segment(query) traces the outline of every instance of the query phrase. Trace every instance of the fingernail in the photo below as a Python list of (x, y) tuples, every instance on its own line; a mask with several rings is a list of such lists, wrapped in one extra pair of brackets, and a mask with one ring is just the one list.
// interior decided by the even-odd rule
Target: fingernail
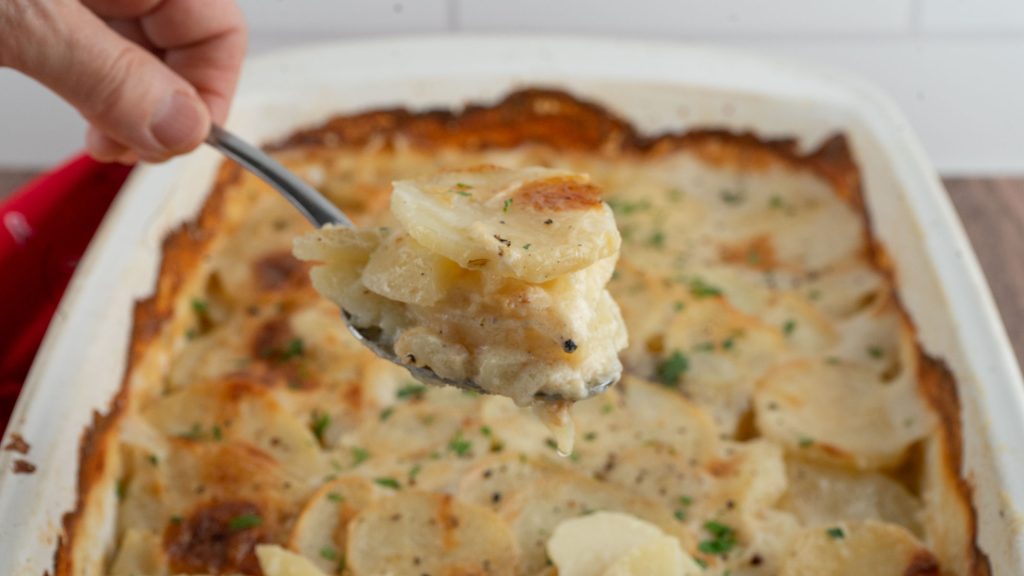
[(197, 98), (181, 92), (174, 92), (165, 99), (158, 107), (150, 122), (150, 131), (159, 144), (170, 151), (180, 151), (198, 144), (201, 139), (202, 127), (202, 116)]

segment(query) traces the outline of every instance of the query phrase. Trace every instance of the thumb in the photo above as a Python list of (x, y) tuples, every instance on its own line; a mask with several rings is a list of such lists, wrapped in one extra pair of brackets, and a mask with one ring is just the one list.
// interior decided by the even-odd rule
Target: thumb
[(206, 136), (210, 123), (209, 111), (193, 87), (152, 54), (114, 32), (107, 25), (77, 2), (62, 3), (64, 12), (49, 21), (59, 29), (47, 31), (45, 41), (34, 44), (44, 53), (23, 60), (22, 71), (42, 82), (74, 106), (93, 126), (112, 140), (134, 151), (144, 160), (161, 161), (197, 147)]

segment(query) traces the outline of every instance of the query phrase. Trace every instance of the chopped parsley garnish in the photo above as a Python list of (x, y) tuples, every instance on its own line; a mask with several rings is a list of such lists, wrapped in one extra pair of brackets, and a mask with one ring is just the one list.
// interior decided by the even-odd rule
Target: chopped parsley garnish
[(689, 362), (687, 356), (676, 349), (666, 358), (661, 361), (657, 367), (657, 379), (664, 385), (673, 387), (678, 386), (682, 377), (689, 368)]
[(771, 197), (769, 201), (769, 207), (773, 209), (779, 209), (783, 208), (783, 201), (781, 197), (776, 194)]
[(247, 513), (231, 518), (228, 525), (229, 529), (233, 531), (238, 531), (259, 526), (262, 522), (262, 517), (256, 514)]
[(712, 537), (699, 543), (698, 550), (707, 554), (716, 555), (724, 557), (737, 543), (735, 529), (716, 521), (709, 521), (704, 524), (703, 529)]
[(685, 306), (683, 302), (681, 301), (675, 301), (673, 304), (673, 309), (676, 313), (683, 310)]
[(395, 478), (387, 477), (378, 477), (373, 480), (374, 483), (383, 487), (395, 490), (401, 490), (401, 485)]
[(324, 433), (331, 423), (331, 417), (327, 414), (314, 410), (311, 416), (310, 428), (319, 442), (323, 443), (324, 437)]
[(472, 189), (472, 186), (460, 182), (455, 184), (451, 191), (461, 196), (470, 197), (471, 195), (468, 190)]
[(686, 511), (682, 509), (676, 509), (674, 512), (674, 516), (678, 521), (682, 522), (686, 520)]
[(300, 338), (297, 337), (290, 340), (284, 351), (282, 360), (288, 360), (295, 357), (300, 357), (304, 355), (305, 349), (304, 341)]
[(693, 501), (692, 497), (683, 495), (685, 496), (679, 496), (678, 501), (681, 506), (687, 506), (692, 505)]
[(791, 319), (785, 321), (782, 328), (783, 332), (786, 336), (792, 335), (796, 329), (797, 325), (795, 321)]
[(808, 298), (813, 301), (816, 301), (820, 299), (822, 294), (819, 289), (813, 289), (808, 292)]
[(181, 516), (177, 515), (172, 515), (170, 518), (170, 522), (173, 524), (181, 524), (183, 520)]
[(610, 403), (607, 403), (602, 406), (601, 411), (602, 414), (607, 414), (611, 413), (614, 409), (614, 405)]
[(319, 552), (320, 556), (325, 559), (331, 561), (337, 561), (338, 557), (338, 553), (334, 548), (330, 547), (322, 547)]
[(460, 190), (456, 190), (455, 192), (459, 195), (465, 197), (471, 197), (472, 195), (468, 192)]
[(752, 249), (747, 252), (746, 256), (746, 260), (748, 264), (752, 265), (756, 265), (760, 264), (761, 258), (760, 252), (755, 249)]
[(416, 464), (409, 470), (408, 476), (410, 483), (413, 483), (422, 470), (422, 464)]
[(503, 213), (508, 213), (513, 203), (513, 199), (509, 198), (504, 201), (503, 206), (503, 210), (502, 208)]
[(532, 245), (532, 243), (526, 243), (523, 247), (524, 250), (529, 250)]
[(610, 200), (607, 202), (614, 212), (619, 215), (628, 215), (637, 211), (649, 209), (651, 206), (649, 201), (645, 200), (636, 201), (620, 200)]
[(804, 436), (806, 437), (801, 437), (798, 441), (798, 445), (802, 448), (807, 448), (812, 446), (815, 442), (813, 438), (808, 437)]
[(414, 398), (420, 398), (426, 391), (426, 386), (414, 383), (411, 383), (404, 386), (397, 391), (397, 398), (401, 399)]
[(127, 484), (125, 480), (119, 480), (116, 485), (115, 489), (118, 500), (123, 500), (127, 493)]
[(149, 454), (147, 458), (151, 465), (156, 466), (159, 464), (159, 460), (157, 456), (153, 454)]
[(740, 203), (744, 200), (744, 196), (740, 192), (731, 190), (720, 190), (719, 195), (722, 201), (728, 204), (736, 204)]
[(208, 305), (206, 301), (199, 299), (192, 299), (191, 304), (192, 310), (198, 315), (204, 315), (208, 313)]
[(370, 453), (365, 449), (358, 447), (354, 447), (351, 451), (353, 461), (352, 466), (353, 468), (357, 467), (363, 463), (370, 458)]
[(685, 194), (681, 189), (675, 188), (670, 188), (668, 191), (669, 199), (674, 202), (678, 202), (678, 201), (682, 200)]
[(459, 457), (465, 457), (469, 456), (472, 449), (472, 443), (464, 438), (461, 430), (456, 432), (454, 436), (450, 440), (448, 444), (448, 449)]
[(220, 427), (216, 425), (214, 425), (211, 430), (211, 434), (214, 441), (218, 441), (218, 442), (222, 440), (222, 431)]
[(707, 341), (705, 342), (699, 343), (693, 346), (693, 350), (697, 352), (710, 352), (715, 350), (715, 346), (714, 342)]
[(379, 417), (380, 421), (386, 421), (392, 415), (394, 411), (394, 407), (388, 407), (380, 411)]
[(491, 428), (489, 426), (485, 425), (480, 427), (480, 431), (483, 436), (488, 437), (492, 436), (493, 433)]
[(342, 495), (336, 492), (329, 492), (326, 498), (332, 502), (339, 503), (343, 501), (344, 499)]
[(186, 432), (179, 434), (179, 437), (191, 440), (199, 440), (203, 438), (203, 433), (201, 425), (198, 423), (194, 423), (190, 429)]
[(659, 230), (652, 233), (648, 238), (646, 242), (650, 246), (656, 248), (663, 248), (665, 241), (665, 233)]
[(592, 431), (588, 432), (583, 435), (583, 439), (588, 442), (590, 442), (594, 441), (597, 437), (597, 433)]
[(546, 439), (545, 440), (545, 445), (550, 448), (555, 450), (559, 449), (556, 441), (552, 438), (548, 438)]
[(735, 344), (735, 337), (729, 337), (722, 341), (721, 345), (724, 350), (730, 350), (734, 348)]
[(831, 539), (841, 539), (845, 538), (845, 533), (843, 529), (839, 527), (831, 527), (826, 530), (827, 536)]
[(715, 286), (710, 284), (699, 278), (694, 278), (689, 281), (689, 288), (691, 295), (697, 298), (713, 297), (722, 295), (721, 289)]
[(866, 350), (870, 356), (875, 359), (880, 359), (883, 355), (883, 351), (881, 347), (877, 346), (871, 346)]

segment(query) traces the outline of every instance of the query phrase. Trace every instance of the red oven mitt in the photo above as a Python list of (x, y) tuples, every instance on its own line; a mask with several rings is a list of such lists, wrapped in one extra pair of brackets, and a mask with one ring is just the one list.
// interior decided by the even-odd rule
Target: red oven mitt
[(84, 156), (80, 156), (29, 183), (0, 205), (0, 434), (5, 428), (36, 352), (68, 281), (107, 209), (130, 172), (131, 167), (98, 163)]

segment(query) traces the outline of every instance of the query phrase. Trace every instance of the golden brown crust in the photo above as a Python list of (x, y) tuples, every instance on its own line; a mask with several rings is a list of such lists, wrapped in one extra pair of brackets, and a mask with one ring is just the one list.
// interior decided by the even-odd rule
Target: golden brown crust
[[(320, 127), (301, 131), (273, 146), (272, 150), (300, 150), (315, 156), (320, 150), (364, 146), (372, 142), (389, 147), (399, 141), (420, 150), (447, 147), (468, 150), (516, 147), (525, 144), (539, 144), (562, 150), (575, 150), (612, 156), (624, 154), (657, 156), (688, 149), (709, 163), (753, 169), (778, 163), (807, 170), (829, 182), (840, 197), (868, 218), (858, 170), (846, 141), (841, 135), (834, 136), (809, 155), (800, 155), (793, 140), (763, 140), (750, 133), (705, 130), (644, 136), (627, 122), (599, 106), (555, 90), (532, 89), (515, 92), (494, 106), (467, 106), (462, 112), (438, 111), (414, 113), (399, 109), (381, 110), (332, 119)], [(210, 239), (217, 233), (225, 190), (239, 177), (239, 169), (225, 164), (197, 221), (180, 227), (164, 241), (162, 263), (154, 296), (136, 304), (127, 368), (122, 387), (105, 416), (96, 415), (81, 444), (77, 503), (75, 510), (64, 517), (64, 532), (55, 559), (56, 576), (74, 574), (71, 555), (77, 533), (82, 527), (83, 503), (108, 466), (107, 438), (127, 401), (127, 383), (134, 367), (167, 322), (185, 281), (189, 278)], [(921, 353), (920, 387), (942, 421), (943, 441), (950, 473), (970, 514), (969, 534), (975, 543), (969, 555), (971, 575), (991, 574), (988, 558), (976, 547), (977, 519), (971, 503), (971, 486), (958, 474), (962, 463), (960, 409), (955, 380), (943, 364)], [(292, 285), (306, 270), (282, 258), (260, 263), (258, 273), (265, 290)], [(881, 246), (866, 232), (876, 266), (893, 280), (893, 267)], [(935, 574), (934, 558), (923, 559), (908, 574)], [(283, 336), (274, 329), (266, 341), (252, 344), (270, 349), (281, 344)]]
[(82, 527), (85, 501), (93, 492), (93, 487), (103, 478), (111, 455), (105, 447), (127, 402), (128, 384), (133, 370), (170, 316), (179, 291), (202, 255), (202, 249), (213, 237), (221, 217), (224, 191), (241, 176), (241, 170), (234, 164), (222, 164), (211, 192), (196, 220), (180, 226), (165, 238), (161, 249), (162, 259), (153, 296), (136, 303), (133, 313), (132, 331), (125, 370), (120, 389), (105, 414), (94, 412), (92, 424), (84, 431), (79, 448), (79, 473), (75, 508), (62, 518), (63, 531), (55, 555), (55, 575), (60, 576), (75, 573), (72, 553), (76, 535)]

